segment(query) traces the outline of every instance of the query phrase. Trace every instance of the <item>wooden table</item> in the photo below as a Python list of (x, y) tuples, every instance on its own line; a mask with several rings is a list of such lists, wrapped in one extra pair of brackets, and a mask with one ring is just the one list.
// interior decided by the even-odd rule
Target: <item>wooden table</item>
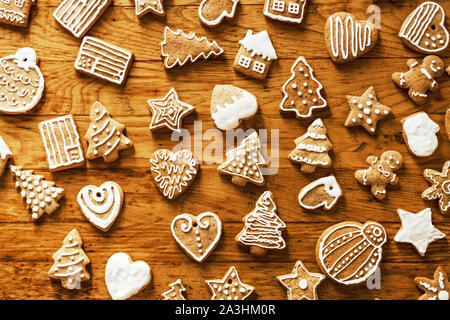
[[(202, 27), (197, 12), (200, 1), (185, 0), (165, 1), (166, 19), (149, 14), (138, 20), (132, 0), (116, 0), (88, 33), (133, 51), (136, 57), (125, 85), (121, 87), (76, 73), (73, 66), (80, 42), (56, 23), (52, 15), (60, 0), (38, 0), (38, 8), (33, 8), (30, 26), (23, 30), (0, 26), (0, 55), (5, 56), (24, 46), (32, 46), (40, 58), (40, 66), (46, 81), (45, 95), (36, 110), (25, 116), (0, 115), (0, 132), (14, 152), (14, 164), (33, 169), (67, 190), (60, 209), (37, 223), (33, 223), (8, 171), (1, 179), (0, 190), (3, 205), (0, 216), (0, 299), (110, 299), (104, 280), (104, 268), (109, 257), (116, 252), (126, 252), (134, 259), (147, 261), (152, 268), (153, 282), (135, 299), (158, 299), (160, 294), (168, 289), (168, 284), (180, 278), (186, 286), (188, 299), (209, 299), (211, 295), (204, 281), (222, 277), (230, 265), (236, 266), (243, 281), (256, 287), (256, 299), (286, 299), (286, 291), (274, 277), (291, 272), (296, 260), (301, 259), (312, 272), (320, 272), (315, 260), (316, 242), (322, 231), (333, 224), (348, 220), (363, 222), (375, 219), (387, 229), (389, 242), (384, 246), (380, 290), (370, 290), (365, 287), (348, 288), (327, 279), (318, 287), (321, 299), (417, 299), (421, 293), (412, 280), (417, 276), (431, 277), (439, 264), (449, 272), (449, 245), (446, 239), (431, 243), (425, 257), (419, 256), (411, 245), (394, 243), (393, 238), (401, 224), (396, 211), (399, 207), (414, 212), (431, 206), (435, 227), (450, 235), (450, 220), (439, 213), (436, 202), (422, 201), (421, 192), (429, 186), (422, 176), (424, 168), (440, 169), (450, 153), (450, 144), (444, 134), (444, 116), (450, 96), (450, 80), (446, 75), (439, 79), (441, 90), (426, 106), (416, 107), (404, 92), (395, 87), (390, 79), (393, 72), (406, 70), (406, 59), (423, 57), (403, 45), (397, 34), (404, 19), (422, 1), (377, 1), (382, 13), (380, 38), (374, 49), (364, 57), (342, 66), (333, 65), (325, 49), (323, 31), (327, 16), (338, 11), (348, 11), (360, 18), (366, 18), (366, 9), (373, 1), (351, 0), (347, 1), (313, 0), (302, 27), (265, 19), (262, 0), (242, 0), (235, 18), (212, 30)], [(175, 87), (182, 100), (196, 106), (197, 114), (186, 119), (183, 127), (193, 133), (195, 120), (202, 121), (203, 131), (215, 128), (210, 116), (210, 95), (215, 84), (231, 84), (248, 90), (257, 96), (261, 110), (254, 119), (243, 123), (244, 128), (279, 129), (279, 169), (277, 174), (266, 178), (266, 187), (238, 187), (216, 172), (217, 164), (202, 164), (200, 173), (190, 190), (173, 202), (166, 200), (155, 187), (149, 172), (149, 156), (158, 148), (171, 148), (178, 143), (170, 140), (170, 133), (151, 133), (148, 128), (150, 120), (146, 99), (164, 96), (171, 87)], [(73, 114), (82, 137), (88, 128), (90, 106), (97, 100), (109, 107), (115, 119), (126, 125), (127, 135), (135, 144), (135, 151), (123, 153), (119, 161), (109, 164), (100, 161), (89, 161), (85, 167), (50, 174), (38, 128), (39, 121), (66, 114)], [(333, 146), (333, 167), (306, 175), (286, 157), (294, 146), (293, 140), (305, 132), (308, 123), (280, 115), (281, 87), (290, 75), (291, 65), (300, 54), (306, 57), (325, 88), (331, 114), (324, 119)], [(280, 217), (287, 223), (287, 251), (272, 252), (260, 260), (237, 248), (234, 238), (243, 226), (241, 218), (254, 208), (257, 198), (265, 189), (274, 192), (279, 208)], [(211, 210), (220, 216), (224, 224), (224, 233), (219, 245), (203, 264), (196, 263), (183, 253), (171, 235), (170, 224), (174, 216), (184, 212), (195, 214)], [(225, 51), (222, 57), (166, 72), (160, 57), (160, 43), (165, 25), (203, 34), (218, 41)], [(75, 226), (81, 233), (85, 250), (91, 261), (92, 280), (80, 290), (69, 291), (62, 288), (59, 282), (50, 280), (47, 273), (53, 262), (51, 256), (60, 246), (65, 235)], [(125, 192), (125, 203), (122, 213), (108, 233), (99, 231), (82, 216), (76, 200), (77, 193), (84, 185), (97, 184), (108, 180), (119, 182)], [(234, 72), (232, 66), (239, 42), (250, 28), (256, 31), (267, 29), (279, 56), (266, 83), (247, 79)], [(381, 202), (375, 200), (368, 190), (357, 183), (353, 176), (356, 169), (366, 167), (366, 156), (379, 154), (388, 149), (398, 150), (404, 156), (404, 166), (399, 172), (400, 184), (388, 192), (388, 199)], [(345, 94), (360, 95), (371, 85), (375, 86), (380, 101), (392, 108), (394, 116), (380, 123), (376, 136), (371, 136), (360, 128), (345, 128), (343, 124), (348, 114)], [(430, 157), (423, 160), (414, 159), (407, 150), (402, 137), (400, 119), (423, 109), (441, 126), (438, 150)], [(310, 213), (302, 210), (297, 201), (298, 192), (305, 184), (333, 172), (344, 190), (344, 196), (331, 213)], [(449, 14), (450, 1), (438, 1)], [(208, 138), (203, 138), (203, 149), (209, 144)], [(202, 141), (199, 133), (194, 139)]]

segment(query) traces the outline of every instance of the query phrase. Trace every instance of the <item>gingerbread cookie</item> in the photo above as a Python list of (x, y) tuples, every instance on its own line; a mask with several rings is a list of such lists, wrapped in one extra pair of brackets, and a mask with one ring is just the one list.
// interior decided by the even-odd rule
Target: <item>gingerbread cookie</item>
[(450, 77), (450, 66), (448, 66), (446, 70), (446, 72)]
[(46, 153), (50, 171), (57, 171), (82, 166), (85, 162), (83, 150), (80, 141), (78, 132), (72, 115), (66, 115), (41, 122), (39, 125), (41, 135)]
[(195, 111), (194, 107), (180, 100), (178, 95), (175, 89), (171, 88), (164, 98), (160, 99), (150, 99), (146, 102), (149, 104), (150, 110), (152, 114), (152, 119), (149, 127), (151, 131), (158, 130), (163, 128), (167, 128), (173, 131), (181, 132), (181, 127), (183, 118)]
[(32, 48), (27, 47), (19, 49), (14, 55), (7, 56), (0, 59), (0, 112), (11, 114), (25, 113), (35, 107), (39, 102), (42, 96), (44, 89), (44, 78), (37, 64), (38, 60), (35, 52)]
[(284, 96), (280, 106), (281, 112), (291, 113), (295, 113), (297, 118), (310, 118), (314, 109), (323, 109), (327, 107), (327, 101), (323, 98), (322, 93), (323, 86), (314, 76), (313, 70), (304, 57), (299, 57), (293, 65), (291, 69), (291, 76), (284, 85), (282, 89)]
[(432, 53), (438, 53), (443, 51), (447, 48), (449, 41), (449, 34), (445, 26), (445, 13), (442, 7), (434, 2), (428, 1), (421, 4), (407, 17), (402, 26), (399, 33), (399, 37), (412, 49), (419, 52), (427, 54)]
[(0, 3), (0, 23), (6, 24), (19, 27), (26, 27), (28, 24), (29, 18), (31, 14), (31, 7), (36, 4), (36, 0), (2, 0)]
[(226, 161), (217, 168), (219, 173), (232, 176), (231, 182), (239, 186), (244, 186), (249, 182), (259, 186), (265, 185), (264, 177), (261, 171), (261, 167), (268, 164), (260, 152), (260, 142), (258, 133), (254, 132), (243, 140), (237, 148), (231, 150), (226, 153)]
[(306, 11), (307, 4), (309, 0), (286, 0), (288, 1), (280, 0), (265, 0), (264, 15), (275, 20), (286, 22), (299, 24), (302, 23), (304, 15)]
[(310, 173), (314, 172), (317, 166), (326, 168), (331, 167), (332, 162), (328, 152), (332, 149), (332, 145), (327, 136), (327, 130), (321, 119), (316, 119), (308, 128), (306, 133), (294, 140), (296, 147), (289, 155), (289, 159), (294, 162), (301, 164), (301, 172)]
[(161, 44), (161, 54), (164, 60), (164, 65), (167, 70), (176, 66), (183, 66), (188, 62), (192, 63), (196, 62), (200, 57), (206, 60), (212, 56), (212, 55), (217, 56), (221, 55), (224, 51), (215, 41), (211, 42), (204, 36), (198, 37), (193, 33), (186, 34), (180, 29), (173, 31), (168, 27), (166, 26), (164, 33), (164, 38)]
[(95, 23), (111, 4), (111, 0), (63, 0), (61, 3), (53, 13), (53, 17), (67, 30), (73, 34), (77, 38), (81, 38)]
[(215, 214), (211, 212), (205, 212), (197, 216), (189, 214), (181, 214), (175, 217), (171, 225), (171, 229), (174, 239), (187, 254), (197, 262), (204, 262), (217, 245), (222, 233), (222, 223), (219, 217)]
[(83, 242), (77, 229), (73, 229), (65, 238), (63, 241), (63, 246), (57, 251), (52, 256), (54, 263), (48, 273), (49, 277), (55, 279), (59, 279), (64, 288), (72, 290), (81, 288), (81, 282), (89, 280), (91, 276), (86, 267), (90, 262), (90, 260), (85, 253), (82, 247)]
[(133, 262), (131, 258), (128, 254), (120, 252), (113, 255), (108, 259), (105, 270), (105, 282), (109, 293), (113, 300), (126, 300), (137, 294), (145, 288), (151, 281), (151, 270), (148, 264), (143, 261), (137, 261)]
[(27, 208), (31, 211), (33, 221), (35, 221), (41, 217), (45, 213), (49, 215), (51, 214), (60, 207), (58, 201), (64, 196), (64, 188), (55, 187), (55, 182), (45, 181), (43, 176), (33, 174), (33, 170), (23, 170), (22, 167), (15, 166), (11, 166), (11, 172), (15, 181), (16, 188), (19, 189), (21, 197), (26, 203)]
[(235, 240), (239, 245), (249, 246), (250, 253), (256, 255), (262, 255), (266, 254), (268, 250), (275, 249), (283, 249), (287, 246), (282, 236), (282, 230), (286, 228), (286, 225), (277, 214), (277, 207), (272, 192), (266, 191), (258, 199), (254, 210), (245, 216), (242, 220), (245, 226), (235, 238)]
[(374, 156), (369, 156), (366, 161), (371, 166), (367, 169), (363, 170), (357, 170), (355, 173), (355, 179), (361, 184), (365, 186), (371, 186), (371, 192), (378, 200), (382, 200), (386, 198), (386, 188), (388, 184), (396, 185), (399, 181), (395, 172), (400, 169), (403, 163), (403, 159), (400, 153), (396, 151), (387, 151), (382, 154), (380, 159)]
[(445, 116), (445, 127), (448, 139), (450, 140), (450, 108), (448, 108)]
[(312, 210), (322, 207), (326, 210), (330, 210), (336, 203), (338, 199), (342, 196), (343, 192), (336, 179), (333, 175), (332, 175), (316, 180), (302, 188), (298, 196), (298, 200), (300, 205), (305, 209)]
[(114, 83), (121, 85), (125, 82), (126, 77), (131, 67), (131, 63), (134, 57), (133, 53), (129, 52), (129, 51), (91, 36), (85, 36), (80, 47), (74, 66), (76, 71), (102, 79)]
[(4, 140), (2, 136), (0, 136), (0, 177), (3, 175), (9, 158), (12, 156), (12, 153), (10, 149)]
[(108, 231), (118, 216), (122, 208), (123, 202), (123, 192), (121, 188), (116, 182), (108, 181), (97, 187), (93, 185), (89, 185), (82, 188), (78, 194), (77, 200), (83, 214), (93, 225), (104, 232)]
[(382, 247), (387, 240), (387, 235), (385, 230), (382, 225), (376, 222), (367, 222), (363, 225), (356, 222), (347, 221), (337, 224), (326, 229), (319, 238), (316, 248), (316, 254), (317, 262), (322, 271), (334, 280), (341, 284), (348, 285), (363, 283), (377, 270), (382, 258)]
[(135, 0), (135, 12), (138, 17), (139, 18), (150, 12), (159, 16), (164, 16), (165, 14), (163, 3), (164, 0)]
[(262, 31), (256, 34), (253, 34), (253, 30), (248, 30), (246, 36), (241, 40), (239, 42), (241, 46), (236, 55), (233, 66), (235, 70), (248, 76), (260, 80), (262, 80), (266, 78), (269, 72), (272, 62), (278, 58), (267, 31)]
[(429, 200), (434, 200), (438, 199), (439, 208), (442, 214), (446, 215), (450, 210), (450, 177), (449, 172), (450, 164), (450, 160), (447, 160), (444, 165), (441, 172), (436, 171), (431, 169), (425, 169), (423, 174), (425, 178), (432, 186), (426, 189), (422, 194), (422, 199)]
[(429, 97), (430, 94), (439, 90), (439, 85), (435, 79), (443, 74), (445, 65), (442, 59), (437, 56), (432, 55), (424, 58), (421, 66), (416, 59), (410, 59), (406, 62), (410, 70), (405, 73), (401, 73), (397, 72), (392, 75), (392, 79), (396, 85), (403, 89), (408, 89), (409, 96), (415, 103), (420, 105), (425, 103)]
[(150, 168), (153, 179), (159, 191), (167, 198), (171, 200), (175, 199), (190, 187), (194, 180), (198, 172), (199, 164), (195, 159), (193, 153), (187, 150), (180, 150), (174, 153), (166, 149), (160, 149), (154, 152), (150, 160)]
[(343, 63), (352, 61), (360, 57), (370, 51), (375, 45), (378, 39), (378, 31), (375, 25), (368, 21), (361, 21), (356, 20), (355, 16), (349, 13), (343, 12), (339, 12), (330, 16), (327, 20), (324, 33), (325, 35), (326, 48), (333, 62), (338, 63)]
[(211, 300), (244, 300), (254, 291), (254, 287), (246, 284), (241, 281), (237, 272), (236, 268), (233, 266), (228, 269), (228, 270), (223, 279), (211, 280), (205, 280), (213, 294)]
[(438, 139), (436, 135), (439, 131), (439, 125), (430, 119), (430, 117), (424, 112), (418, 112), (407, 117), (401, 120), (402, 126), (403, 137), (407, 146), (409, 151), (414, 155), (418, 157), (426, 157), (432, 155), (438, 147)]
[(277, 276), (277, 278), (282, 285), (287, 289), (287, 300), (318, 300), (317, 291), (318, 286), (325, 278), (324, 274), (308, 272), (310, 271), (305, 267), (301, 261), (297, 261), (293, 269), (292, 273), (287, 275)]
[(225, 18), (234, 18), (236, 10), (239, 0), (203, 0), (199, 7), (198, 13), (201, 20), (206, 26), (214, 27), (222, 23)]
[(161, 294), (162, 299), (165, 300), (187, 300), (184, 296), (183, 292), (187, 291), (186, 290), (182, 283), (180, 279), (178, 279), (178, 280), (170, 284), (169, 283), (170, 288), (171, 289)]
[(253, 117), (258, 112), (258, 105), (256, 97), (247, 91), (230, 85), (216, 85), (213, 91), (211, 101), (211, 116), (217, 128), (224, 130), (236, 129), (240, 124), (242, 120)]
[(444, 238), (446, 235), (433, 226), (432, 221), (432, 213), (431, 209), (427, 208), (415, 214), (398, 208), (397, 212), (401, 220), (402, 226), (394, 237), (394, 241), (402, 243), (411, 243), (416, 249), (421, 256), (425, 255), (428, 245), (432, 242)]
[(423, 277), (416, 277), (414, 280), (416, 285), (425, 293), (419, 297), (419, 300), (441, 300), (445, 301), (449, 300), (450, 296), (450, 288), (447, 274), (442, 267), (438, 266), (434, 274), (434, 278), (430, 279)]
[(111, 115), (108, 109), (99, 102), (95, 102), (91, 108), (90, 117), (91, 122), (85, 136), (88, 144), (88, 148), (86, 154), (87, 159), (92, 160), (101, 157), (107, 163), (115, 161), (119, 158), (119, 151), (130, 148), (134, 145), (123, 133), (125, 126), (111, 118)]
[(375, 134), (378, 121), (384, 118), (391, 113), (391, 109), (378, 101), (374, 87), (370, 86), (361, 97), (355, 96), (346, 96), (350, 112), (344, 125), (347, 127), (361, 126), (368, 132), (371, 134)]

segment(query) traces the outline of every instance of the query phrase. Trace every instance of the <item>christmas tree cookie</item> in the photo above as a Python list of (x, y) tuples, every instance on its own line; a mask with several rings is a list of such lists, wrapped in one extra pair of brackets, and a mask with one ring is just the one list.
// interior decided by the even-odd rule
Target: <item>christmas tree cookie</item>
[(310, 118), (314, 109), (323, 109), (327, 107), (327, 103), (322, 94), (323, 85), (314, 77), (313, 70), (304, 57), (299, 57), (291, 68), (291, 76), (282, 88), (282, 92), (284, 95), (283, 101), (281, 103), (280, 108), (281, 112), (295, 114), (297, 118)]
[(115, 161), (119, 158), (119, 151), (130, 148), (134, 145), (123, 133), (125, 126), (111, 118), (109, 110), (99, 102), (95, 102), (91, 109), (90, 118), (91, 122), (85, 135), (88, 145), (88, 149), (86, 153), (86, 158), (92, 160), (103, 156), (104, 161), (109, 163)]
[(331, 166), (332, 162), (328, 152), (332, 149), (332, 145), (327, 136), (327, 130), (321, 119), (316, 119), (308, 128), (306, 133), (295, 140), (296, 147), (289, 155), (289, 159), (294, 162), (301, 164), (301, 172), (310, 173), (314, 172), (317, 166), (326, 168)]
[(239, 234), (235, 237), (235, 241), (240, 245), (249, 246), (251, 254), (258, 255), (265, 255), (269, 249), (284, 249), (286, 245), (285, 241), (282, 236), (282, 230), (286, 228), (285, 223), (281, 220), (277, 214), (277, 207), (272, 192), (266, 190), (260, 197), (257, 202), (254, 210), (245, 216), (242, 221), (246, 225)]
[(186, 290), (182, 283), (180, 279), (178, 279), (178, 280), (170, 284), (169, 283), (170, 288), (171, 289), (161, 294), (162, 299), (165, 300), (186, 300), (186, 299), (183, 294)]
[(90, 262), (82, 247), (83, 242), (77, 229), (73, 229), (65, 238), (62, 246), (53, 256), (54, 263), (48, 273), (49, 277), (60, 280), (63, 287), (67, 289), (81, 289), (81, 282), (85, 281), (90, 279), (90, 275), (86, 268), (86, 267)]
[(226, 153), (226, 161), (217, 168), (219, 173), (232, 176), (232, 183), (240, 186), (244, 186), (249, 182), (260, 186), (265, 184), (265, 180), (261, 171), (261, 167), (268, 164), (260, 152), (260, 142), (258, 134), (254, 132), (242, 141), (240, 145), (236, 148), (231, 150)]
[(58, 202), (64, 195), (64, 189), (56, 187), (54, 182), (45, 181), (43, 176), (33, 174), (33, 170), (22, 170), (23, 167), (11, 166), (11, 172), (15, 181), (16, 188), (20, 190), (21, 197), (25, 200), (27, 208), (32, 212), (32, 219), (35, 221), (41, 217), (44, 213), (51, 214), (60, 206)]

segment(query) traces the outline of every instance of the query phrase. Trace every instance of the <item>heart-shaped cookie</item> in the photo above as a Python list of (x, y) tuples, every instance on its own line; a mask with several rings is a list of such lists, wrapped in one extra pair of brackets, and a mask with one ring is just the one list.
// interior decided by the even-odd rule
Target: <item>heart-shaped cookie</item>
[(222, 224), (220, 218), (215, 214), (211, 212), (205, 212), (197, 216), (189, 214), (181, 214), (175, 217), (171, 225), (171, 229), (174, 237), (177, 242), (186, 253), (198, 262), (203, 262), (209, 255), (216, 246), (222, 234)]
[(369, 51), (374, 47), (378, 39), (378, 31), (375, 25), (368, 21), (359, 21), (351, 14), (344, 12), (339, 12), (330, 16), (327, 21), (324, 32), (327, 50), (333, 62), (339, 63), (343, 63), (355, 60)]
[(114, 182), (109, 181), (104, 183), (99, 187), (89, 185), (82, 188), (78, 194), (77, 200), (84, 215), (93, 225), (103, 231), (108, 231), (118, 216), (121, 210), (123, 202), (123, 192), (120, 186)]
[(399, 32), (399, 37), (412, 49), (419, 52), (427, 54), (434, 53), (438, 53), (446, 49), (449, 43), (449, 33), (445, 26), (445, 13), (442, 7), (435, 2), (427, 1), (418, 6), (405, 20)]
[(113, 300), (125, 300), (142, 291), (151, 281), (151, 270), (147, 263), (143, 261), (139, 261), (133, 262), (127, 253), (117, 253), (110, 257), (106, 265), (105, 274), (105, 281), (109, 293)]
[(152, 176), (157, 187), (162, 194), (167, 198), (172, 200), (188, 189), (194, 180), (198, 172), (199, 163), (194, 158), (193, 153), (187, 150), (180, 150), (174, 153), (166, 149), (160, 149), (154, 152), (150, 160), (151, 167), (150, 167)]

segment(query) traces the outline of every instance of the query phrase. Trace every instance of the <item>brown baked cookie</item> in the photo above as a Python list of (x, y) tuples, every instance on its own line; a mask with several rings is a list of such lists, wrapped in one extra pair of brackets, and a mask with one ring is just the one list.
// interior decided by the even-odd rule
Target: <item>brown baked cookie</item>
[(316, 180), (302, 188), (299, 194), (298, 199), (299, 203), (304, 209), (313, 210), (321, 207), (325, 210), (330, 210), (336, 203), (338, 199), (342, 196), (343, 192), (336, 179), (333, 175), (332, 175)]
[(450, 108), (448, 108), (445, 116), (445, 128), (447, 135), (447, 136), (450, 141)]
[(378, 31), (375, 25), (368, 21), (356, 20), (355, 16), (346, 12), (339, 12), (330, 16), (327, 20), (324, 33), (325, 35), (326, 48), (333, 62), (338, 63), (343, 63), (352, 61), (367, 53), (369, 51), (374, 47), (378, 39)]
[(307, 5), (309, 0), (290, 0), (286, 1), (282, 0), (265, 0), (264, 15), (272, 19), (284, 22), (300, 24), (303, 20), (304, 16), (306, 12)]
[(449, 300), (450, 292), (450, 288), (447, 274), (441, 266), (438, 266), (434, 274), (433, 279), (422, 277), (416, 277), (414, 280), (416, 285), (425, 293), (419, 297), (419, 300), (441, 300), (445, 301)]
[(198, 13), (201, 20), (203, 24), (207, 26), (214, 27), (222, 23), (225, 18), (229, 18), (230, 19), (234, 17), (239, 0), (203, 0), (199, 7)]
[(403, 138), (408, 149), (415, 157), (426, 157), (432, 155), (438, 147), (438, 141), (437, 134), (440, 129), (439, 125), (433, 121), (425, 112), (417, 112), (401, 120), (402, 128)]
[(26, 27), (28, 24), (31, 8), (31, 6), (35, 4), (37, 0), (2, 0), (0, 3), (0, 23), (11, 25), (19, 27)]
[(12, 157), (12, 153), (9, 147), (6, 143), (1, 135), (0, 136), (0, 177), (2, 176), (4, 172), (9, 158)]
[(378, 200), (382, 200), (386, 198), (386, 188), (388, 184), (396, 185), (399, 181), (395, 172), (400, 169), (403, 163), (403, 159), (400, 153), (396, 151), (387, 151), (382, 154), (380, 159), (374, 156), (369, 156), (366, 161), (370, 165), (368, 169), (355, 171), (355, 179), (361, 184), (366, 186), (367, 185), (371, 186), (371, 192)]
[(441, 213), (445, 215), (450, 211), (450, 159), (443, 164), (442, 172), (430, 169), (425, 169), (423, 174), (425, 179), (432, 185), (422, 193), (422, 199), (429, 200), (438, 200), (438, 205)]
[(443, 60), (437, 56), (431, 55), (424, 58), (421, 66), (416, 59), (410, 59), (406, 62), (410, 70), (404, 73), (397, 72), (392, 75), (392, 79), (396, 85), (403, 89), (409, 89), (409, 97), (417, 104), (421, 105), (425, 103), (429, 97), (430, 94), (439, 90), (439, 85), (435, 79), (436, 78), (442, 76), (444, 72), (445, 64)]

